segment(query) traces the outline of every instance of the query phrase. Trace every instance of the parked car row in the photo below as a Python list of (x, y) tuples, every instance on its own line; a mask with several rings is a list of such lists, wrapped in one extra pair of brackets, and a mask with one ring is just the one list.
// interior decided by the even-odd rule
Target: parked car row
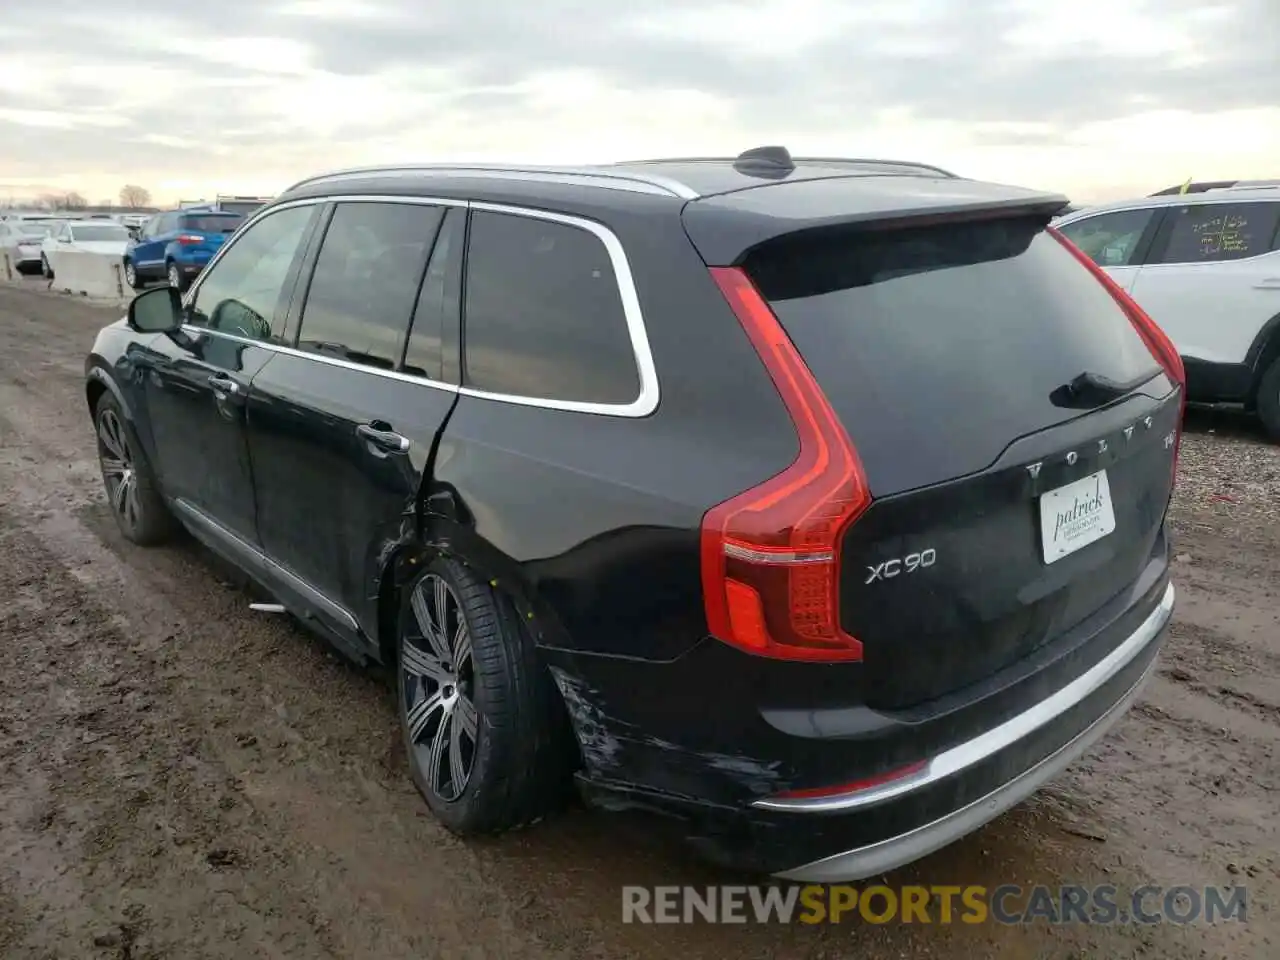
[(1164, 191), (1148, 197), (1081, 209), (1058, 218), (1055, 225), (1149, 313), (1176, 345), (1186, 368), (1189, 401), (1238, 404), (1257, 414), (1272, 437), (1280, 442), (1280, 181), (1204, 185), (1202, 190), (1181, 194)]
[(148, 215), (63, 212), (10, 212), (0, 218), (0, 251), (6, 252), (14, 266), (20, 273), (41, 273), (50, 279), (53, 275), (51, 254), (58, 250), (77, 250), (122, 256), (130, 238), (130, 220), (140, 217), (145, 221)]

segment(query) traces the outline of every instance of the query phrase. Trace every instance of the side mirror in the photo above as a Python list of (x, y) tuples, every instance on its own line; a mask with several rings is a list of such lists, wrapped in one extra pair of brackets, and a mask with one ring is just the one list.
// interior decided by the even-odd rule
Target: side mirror
[(142, 292), (133, 299), (128, 308), (127, 323), (130, 328), (138, 332), (147, 333), (168, 333), (180, 330), (183, 322), (183, 312), (181, 296), (175, 288), (167, 286)]

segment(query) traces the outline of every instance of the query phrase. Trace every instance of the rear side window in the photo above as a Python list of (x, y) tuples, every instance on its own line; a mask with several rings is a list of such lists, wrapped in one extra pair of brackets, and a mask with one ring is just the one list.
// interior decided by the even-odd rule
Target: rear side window
[(626, 405), (636, 400), (640, 390), (639, 374), (617, 280), (609, 254), (600, 238), (583, 228), (546, 219), (484, 211), (473, 212), (467, 256), (464, 317), (464, 385), (481, 391), (544, 400)]
[(1200, 263), (1233, 260), (1260, 255), (1275, 249), (1277, 227), (1280, 223), (1280, 203), (1272, 202), (1191, 204), (1170, 209), (1168, 221), (1162, 231), (1168, 238), (1156, 261), (1160, 263)]
[(388, 370), (397, 368), (426, 265), (442, 218), (440, 207), (405, 203), (354, 202), (338, 204), (324, 236), (302, 314), (297, 348)]
[(1082, 415), (1062, 400), (1065, 386), (1085, 372), (1124, 385), (1158, 375), (1159, 366), (1123, 311), (1101, 283), (1034, 218), (883, 231), (846, 229), (771, 244), (750, 255), (745, 265), (807, 363), (862, 454), (874, 492), (885, 494), (939, 479), (957, 477), (985, 468), (1015, 439)]
[(1062, 226), (1060, 231), (1100, 266), (1109, 267), (1129, 266), (1136, 263), (1136, 256), (1142, 237), (1153, 219), (1154, 211), (1150, 209), (1121, 211), (1096, 215)]

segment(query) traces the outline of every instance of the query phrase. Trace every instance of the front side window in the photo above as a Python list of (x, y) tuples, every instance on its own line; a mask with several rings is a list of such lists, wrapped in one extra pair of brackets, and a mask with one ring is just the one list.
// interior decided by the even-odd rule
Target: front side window
[(217, 331), (254, 339), (270, 339), (273, 318), (285, 295), (285, 285), (315, 211), (313, 205), (282, 209), (259, 220), (233, 242), (202, 278), (191, 305), (187, 322)]
[(640, 391), (639, 373), (617, 280), (609, 254), (600, 238), (584, 228), (536, 217), (475, 210), (472, 217), (467, 256), (464, 302), (464, 386), (487, 392), (531, 399), (621, 405), (636, 401)]
[(440, 207), (408, 203), (352, 202), (338, 204), (323, 239), (303, 310), (297, 348), (388, 370), (396, 370), (428, 260), (443, 215)]
[(1251, 202), (1247, 203), (1212, 203), (1190, 204), (1169, 209), (1169, 220), (1164, 229), (1169, 239), (1157, 262), (1189, 264), (1235, 260), (1271, 252), (1280, 222), (1280, 202)]
[(1152, 209), (1105, 213), (1079, 220), (1061, 227), (1061, 232), (1088, 255), (1097, 264), (1104, 267), (1116, 267), (1134, 265), (1138, 245), (1154, 214)]

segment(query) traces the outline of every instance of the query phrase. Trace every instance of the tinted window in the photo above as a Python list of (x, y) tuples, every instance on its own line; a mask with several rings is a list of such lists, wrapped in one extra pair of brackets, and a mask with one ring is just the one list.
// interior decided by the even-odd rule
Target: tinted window
[(188, 322), (235, 335), (258, 339), (270, 339), (273, 317), (284, 293), (287, 278), (315, 209), (311, 205), (284, 209), (266, 216), (233, 241), (214, 265), (204, 275), (196, 292)]
[(97, 223), (90, 224), (77, 225), (71, 228), (72, 240), (83, 242), (116, 241), (128, 241), (128, 232), (122, 225)]
[(440, 208), (416, 204), (353, 202), (338, 205), (327, 229), (315, 267), (302, 316), (297, 347), (385, 369), (396, 369), (428, 257), (442, 216)]
[(1271, 251), (1280, 217), (1280, 203), (1255, 202), (1251, 203), (1208, 203), (1176, 207), (1169, 210), (1169, 220), (1164, 229), (1168, 237), (1167, 245), (1158, 261), (1162, 263), (1192, 263), (1224, 261), (1259, 255)]
[(885, 494), (974, 472), (988, 466), (1014, 439), (1080, 416), (1083, 411), (1065, 386), (1085, 372), (1122, 384), (1156, 376), (1160, 368), (1123, 311), (1094, 275), (1036, 221), (1019, 219), (872, 233), (845, 229), (768, 245), (750, 256), (746, 265), (859, 447), (874, 492)]
[(639, 376), (618, 286), (609, 256), (600, 238), (581, 228), (531, 217), (476, 211), (472, 215), (466, 270), (464, 383), (469, 387), (502, 394), (566, 401), (627, 404), (639, 396)]
[(1132, 265), (1141, 237), (1154, 216), (1154, 210), (1146, 209), (1101, 214), (1062, 226), (1060, 231), (1101, 266), (1123, 266)]
[(243, 217), (248, 215), (261, 208), (264, 204), (258, 202), (242, 201), (220, 201), (218, 205), (221, 210)]
[(442, 338), (446, 317), (456, 324), (458, 314), (456, 278), (465, 234), (465, 210), (457, 209), (447, 214), (431, 255), (406, 347), (403, 368), (405, 372), (440, 380), (442, 376), (443, 349)]
[(227, 215), (205, 214), (203, 215), (189, 215), (182, 217), (181, 229), (209, 233), (232, 233), (244, 219), (238, 215)]

